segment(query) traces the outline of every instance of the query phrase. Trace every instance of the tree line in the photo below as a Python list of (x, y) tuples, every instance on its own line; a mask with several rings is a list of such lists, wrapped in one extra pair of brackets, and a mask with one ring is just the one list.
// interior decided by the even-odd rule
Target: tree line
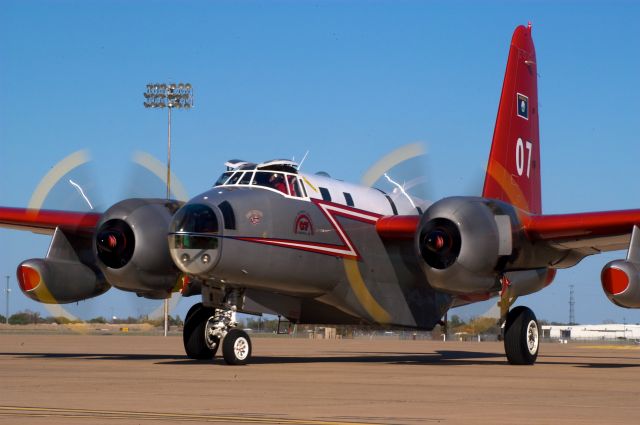
[[(130, 316), (126, 318), (119, 318), (108, 320), (102, 316), (95, 317), (88, 320), (73, 320), (63, 316), (52, 316), (42, 317), (39, 312), (35, 312), (28, 310), (24, 310), (9, 316), (8, 323), (11, 325), (46, 324), (58, 324), (63, 325), (80, 323), (99, 324), (150, 324), (154, 326), (163, 326), (164, 322), (163, 318), (154, 318), (152, 319), (147, 316), (142, 316), (134, 317)], [(183, 326), (184, 324), (179, 315), (173, 316), (169, 315), (169, 326)], [(0, 323), (6, 323), (6, 317), (0, 314)]]

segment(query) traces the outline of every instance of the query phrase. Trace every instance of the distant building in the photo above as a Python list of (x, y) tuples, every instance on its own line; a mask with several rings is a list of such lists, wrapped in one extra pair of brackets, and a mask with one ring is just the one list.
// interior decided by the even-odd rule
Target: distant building
[(622, 324), (602, 324), (600, 325), (572, 325), (550, 326), (542, 326), (542, 334), (543, 338), (559, 339), (590, 340), (640, 340), (640, 325)]

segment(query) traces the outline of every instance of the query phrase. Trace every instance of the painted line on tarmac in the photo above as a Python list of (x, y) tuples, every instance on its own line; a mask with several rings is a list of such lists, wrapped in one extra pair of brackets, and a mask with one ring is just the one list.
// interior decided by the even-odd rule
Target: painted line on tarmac
[(0, 417), (16, 416), (29, 417), (57, 417), (85, 419), (112, 419), (116, 420), (129, 419), (192, 422), (205, 422), (245, 423), (299, 425), (305, 424), (314, 425), (380, 425), (380, 422), (372, 422), (334, 421), (303, 419), (291, 419), (272, 417), (217, 415), (205, 415), (170, 413), (99, 410), (37, 407), (13, 406), (0, 406)]
[(640, 346), (636, 345), (633, 346), (629, 345), (577, 345), (578, 348), (591, 349), (600, 349), (623, 350), (640, 350)]

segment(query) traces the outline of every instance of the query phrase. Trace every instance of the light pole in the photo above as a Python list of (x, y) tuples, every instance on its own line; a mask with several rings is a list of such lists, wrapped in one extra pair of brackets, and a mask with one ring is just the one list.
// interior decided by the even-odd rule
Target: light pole
[(10, 293), (9, 282), (10, 276), (8, 275), (6, 275), (6, 310), (5, 323), (8, 324), (9, 316), (9, 299)]
[[(143, 104), (145, 108), (168, 108), (168, 128), (167, 161), (166, 198), (170, 199), (170, 172), (171, 150), (171, 112), (173, 108), (182, 109), (189, 109), (193, 107), (193, 91), (190, 83), (150, 83), (146, 85), (147, 90), (144, 94), (145, 100)], [(164, 300), (164, 336), (166, 337), (168, 333), (168, 312), (169, 308), (168, 298)]]

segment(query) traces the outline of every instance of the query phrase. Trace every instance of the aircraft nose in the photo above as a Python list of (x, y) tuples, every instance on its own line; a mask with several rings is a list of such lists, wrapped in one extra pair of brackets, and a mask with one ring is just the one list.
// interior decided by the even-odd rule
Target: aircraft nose
[(214, 268), (219, 259), (222, 240), (222, 231), (219, 225), (219, 212), (214, 206), (197, 203), (184, 205), (174, 216), (168, 234), (170, 252), (173, 260), (177, 267), (184, 272), (192, 275), (205, 276)]

